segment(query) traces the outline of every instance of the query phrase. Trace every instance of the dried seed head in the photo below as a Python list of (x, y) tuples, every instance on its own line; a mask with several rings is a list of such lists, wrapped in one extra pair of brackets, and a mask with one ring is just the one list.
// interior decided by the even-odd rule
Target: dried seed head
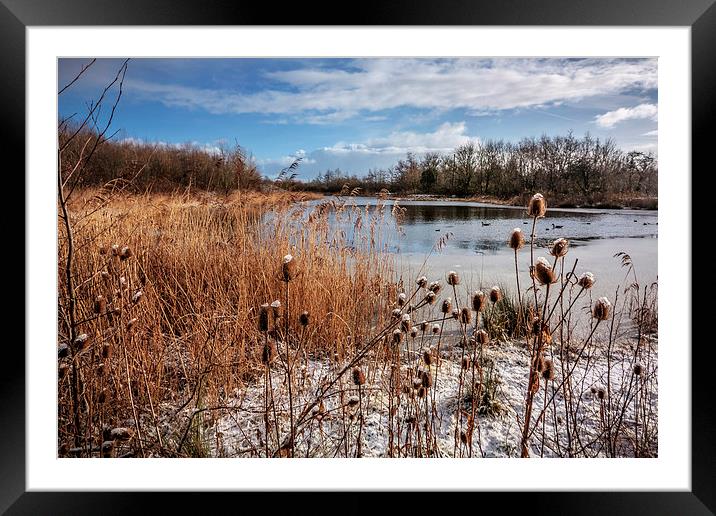
[(479, 312), (483, 311), (485, 307), (486, 303), (486, 295), (481, 291), (476, 291), (472, 297), (472, 307), (474, 311)]
[(402, 315), (402, 311), (400, 309), (396, 308), (397, 309), (393, 309), (391, 315), (393, 319), (400, 319)]
[(426, 349), (423, 353), (423, 361), (424, 361), (426, 365), (430, 366), (432, 362), (432, 356), (429, 350)]
[(459, 285), (460, 281), (460, 278), (457, 272), (453, 271), (450, 271), (447, 276), (447, 283), (452, 286), (454, 286)]
[(451, 314), (453, 319), (458, 320), (459, 320), (460, 315), (460, 311), (458, 309), (454, 309)]
[(489, 343), (489, 336), (487, 332), (483, 329), (481, 329), (476, 332), (475, 337), (477, 343), (481, 345), (485, 345)]
[(118, 256), (120, 252), (120, 248), (118, 244), (113, 244), (111, 247), (111, 252), (112, 256)]
[(444, 314), (447, 314), (451, 312), (452, 305), (451, 304), (451, 298), (447, 298), (443, 300), (441, 308), (441, 312)]
[(410, 335), (412, 338), (416, 338), (417, 335), (419, 330), (417, 326), (414, 326), (411, 328)]
[(460, 312), (460, 320), (462, 324), (466, 324), (466, 325), (471, 323), (471, 312), (467, 307), (463, 307)]
[(530, 217), (537, 218), (541, 218), (545, 216), (546, 210), (546, 202), (542, 194), (537, 193), (532, 196), (529, 202), (528, 207), (528, 213)]
[(569, 241), (564, 238), (560, 238), (553, 241), (550, 251), (550, 255), (557, 257), (562, 257), (566, 255), (569, 247)]
[(113, 455), (113, 450), (114, 446), (113, 441), (104, 441), (102, 444), (101, 448), (101, 452), (102, 458), (111, 458)]
[(467, 442), (467, 435), (465, 431), (463, 430), (461, 430), (460, 435), (460, 439), (462, 444), (466, 444)]
[(553, 361), (549, 359), (544, 359), (544, 368), (542, 372), (542, 377), (546, 380), (553, 380), (555, 376), (555, 371)]
[(105, 298), (101, 295), (99, 295), (95, 298), (94, 307), (94, 313), (98, 314), (102, 314), (106, 311), (106, 307), (107, 303)]
[(284, 256), (282, 263), (282, 278), (284, 282), (288, 282), (294, 279), (296, 275), (296, 261), (290, 253)]
[(261, 359), (262, 363), (267, 366), (273, 362), (276, 358), (278, 353), (277, 352), (276, 343), (272, 340), (268, 340), (263, 347)]
[(107, 249), (105, 245), (103, 244), (101, 244), (98, 250), (100, 255), (106, 255), (107, 253)]
[(282, 316), (281, 305), (280, 300), (276, 300), (272, 302), (270, 306), (272, 310), (274, 319), (274, 322)]
[(104, 342), (102, 348), (102, 357), (103, 359), (107, 359), (111, 357), (111, 348), (112, 350), (110, 343), (106, 342)]
[(140, 301), (144, 294), (143, 293), (141, 290), (139, 290), (132, 296), (131, 301), (135, 304)]
[(418, 389), (417, 393), (419, 398), (421, 398), (425, 397), (426, 391), (425, 387), (424, 387), (421, 385)]
[(425, 320), (423, 320), (420, 324), (420, 330), (423, 332), (427, 331), (428, 327), (428, 322)]
[(520, 249), (524, 246), (525, 241), (523, 231), (519, 228), (514, 228), (510, 236), (509, 243), (509, 247), (516, 251)]
[(578, 285), (585, 289), (588, 289), (592, 287), (595, 281), (594, 275), (590, 272), (586, 272), (581, 275), (578, 281)]
[(119, 256), (122, 261), (126, 260), (132, 256), (132, 252), (130, 248), (128, 246), (124, 246), (121, 250)]
[(301, 326), (308, 326), (309, 322), (310, 316), (308, 311), (304, 311), (300, 314), (299, 319), (299, 321)]
[(103, 280), (107, 281), (110, 279), (110, 275), (108, 271), (104, 270), (100, 273)]
[(407, 297), (405, 293), (401, 292), (398, 296), (397, 302), (400, 307), (404, 306), (407, 300)]
[(422, 276), (417, 279), (416, 283), (420, 288), (424, 288), (427, 286), (428, 282), (427, 277), (423, 276)]
[(110, 432), (110, 436), (112, 440), (127, 440), (131, 438), (134, 434), (134, 430), (131, 428), (121, 427), (116, 428), (112, 428)]
[(60, 359), (68, 356), (69, 352), (69, 346), (66, 344), (60, 344), (58, 347), (58, 359)]
[(470, 362), (469, 356), (463, 356), (461, 362), (461, 367), (463, 370), (467, 370), (469, 368)]
[(608, 319), (610, 314), (610, 310), (612, 305), (606, 297), (600, 297), (595, 303), (593, 310), (593, 317), (599, 321), (603, 321)]
[(432, 327), (432, 333), (434, 334), (438, 334), (440, 331), (440, 326), (438, 323), (434, 323)]
[(502, 298), (502, 294), (501, 289), (497, 286), (493, 286), (491, 290), (490, 291), (490, 299), (493, 304), (499, 302)]
[(551, 284), (556, 282), (556, 277), (552, 268), (548, 261), (543, 257), (539, 257), (536, 262), (534, 269), (535, 279), (537, 279), (540, 284), (544, 285)]
[(348, 406), (350, 407), (354, 407), (358, 405), (360, 400), (358, 396), (354, 395), (350, 397), (349, 397), (347, 401)]
[(429, 371), (423, 371), (421, 374), (421, 382), (422, 386), (426, 388), (430, 388), (433, 384), (433, 382), (431, 374)]
[(363, 372), (360, 368), (357, 367), (353, 369), (352, 374), (353, 383), (356, 385), (364, 385), (366, 381), (366, 380), (365, 376)]
[(421, 377), (415, 377), (414, 379), (413, 377), (412, 383), (413, 389), (417, 390), (418, 389), (421, 387), (422, 382), (420, 378)]
[(428, 287), (430, 291), (434, 292), (436, 295), (440, 293), (441, 287), (439, 281), (434, 281), (430, 283), (429, 287)]
[(102, 389), (99, 394), (97, 400), (99, 404), (104, 404), (107, 396), (106, 389)]
[(68, 372), (69, 368), (68, 364), (64, 363), (61, 363), (58, 367), (58, 379), (62, 380)]
[(427, 293), (425, 298), (429, 304), (433, 305), (436, 301), (437, 299), (437, 295), (433, 292), (431, 291)]
[(633, 370), (633, 371), (636, 376), (640, 376), (642, 374), (643, 370), (643, 366), (640, 364), (635, 364)]
[(411, 325), (412, 327), (411, 322), (410, 315), (406, 314), (402, 314), (401, 324), (401, 328), (403, 332), (407, 333), (410, 331)]
[(267, 332), (269, 329), (269, 304), (265, 303), (260, 306), (259, 313), (258, 325), (259, 331), (263, 332)]
[(597, 389), (597, 396), (600, 400), (604, 400), (606, 397), (606, 391), (603, 387), (599, 387), (601, 388)]
[(593, 385), (590, 389), (591, 394), (596, 394), (597, 392), (597, 388), (594, 386)]
[(392, 342), (395, 344), (400, 344), (402, 340), (402, 331), (399, 329), (395, 329), (392, 334)]
[(96, 371), (97, 375), (101, 377), (104, 376), (105, 370), (105, 364), (102, 362), (100, 362), (97, 366)]
[(89, 344), (89, 337), (86, 333), (82, 333), (75, 338), (73, 342), (73, 347), (75, 351), (79, 351), (85, 349)]

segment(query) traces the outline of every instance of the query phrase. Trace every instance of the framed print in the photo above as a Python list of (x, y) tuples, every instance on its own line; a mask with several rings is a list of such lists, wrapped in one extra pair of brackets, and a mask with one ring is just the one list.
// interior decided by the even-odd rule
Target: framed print
[(508, 6), (362, 6), (355, 26), (220, 2), (101, 5), (80, 0), (63, 4), (3, 1), (1, 21), (9, 147), (26, 148), (26, 344), (2, 379), (6, 414), (1, 507), (10, 514), (131, 509), (147, 491), (170, 491), (184, 510), (205, 500), (189, 499), (183, 491), (476, 491), (495, 497), (512, 490), (519, 505), (573, 513), (713, 513), (713, 422), (706, 350), (692, 344), (692, 171), (705, 166), (706, 132), (713, 114), (715, 8), (710, 1), (577, 5), (561, 2)]

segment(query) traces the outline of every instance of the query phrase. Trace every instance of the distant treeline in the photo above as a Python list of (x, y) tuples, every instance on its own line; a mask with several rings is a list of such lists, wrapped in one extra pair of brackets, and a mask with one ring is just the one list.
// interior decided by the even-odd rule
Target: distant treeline
[[(283, 169), (275, 180), (263, 178), (246, 151), (238, 145), (211, 150), (192, 144), (177, 145), (153, 144), (129, 139), (121, 140), (105, 139), (86, 129), (63, 148), (73, 132), (72, 127), (62, 126), (59, 132), (59, 143), (66, 163), (75, 163), (92, 151), (91, 159), (83, 161), (85, 169), (78, 178), (80, 186), (102, 185), (114, 180), (130, 180), (138, 189), (159, 191), (190, 187), (205, 190), (264, 189), (278, 186), (283, 189), (335, 193), (348, 190), (370, 195), (385, 190), (397, 194), (421, 194), (515, 200), (539, 191), (552, 196), (553, 204), (623, 205), (628, 204), (656, 207), (658, 165), (654, 155), (635, 151), (624, 152), (611, 140), (602, 141), (587, 135), (580, 139), (571, 135), (524, 139), (517, 143), (490, 140), (480, 144), (470, 143), (460, 146), (451, 154), (427, 153), (420, 157), (410, 153), (388, 169), (370, 169), (365, 176), (348, 175), (339, 170), (328, 170), (309, 182), (300, 181), (300, 159)], [(62, 170), (63, 178), (72, 170)]]
[[(79, 186), (90, 186), (103, 185), (115, 180), (131, 180), (135, 187), (143, 190), (166, 191), (189, 187), (204, 190), (230, 191), (236, 189), (259, 189), (265, 182), (243, 148), (238, 145), (212, 150), (193, 144), (170, 145), (149, 143), (129, 139), (117, 140), (100, 138), (94, 131), (82, 129), (80, 137), (75, 138), (62, 150), (64, 163), (83, 163), (85, 168), (79, 179)], [(73, 128), (61, 127), (59, 133), (60, 149), (73, 133)], [(64, 177), (71, 173), (71, 169), (61, 171)], [(85, 159), (92, 150), (91, 160)]]
[(588, 205), (629, 204), (644, 207), (656, 207), (658, 165), (654, 155), (635, 151), (623, 152), (611, 138), (603, 141), (587, 135), (580, 139), (569, 134), (565, 136), (526, 138), (517, 143), (490, 140), (480, 144), (469, 143), (458, 147), (450, 154), (428, 153), (421, 157), (409, 154), (391, 168), (370, 170), (364, 177), (343, 174), (339, 169), (327, 171), (305, 185), (307, 189), (325, 193), (357, 189), (368, 194), (384, 190), (399, 194), (424, 194), (466, 197), (489, 197), (509, 200), (524, 197), (537, 191), (548, 194), (562, 205), (575, 204)]

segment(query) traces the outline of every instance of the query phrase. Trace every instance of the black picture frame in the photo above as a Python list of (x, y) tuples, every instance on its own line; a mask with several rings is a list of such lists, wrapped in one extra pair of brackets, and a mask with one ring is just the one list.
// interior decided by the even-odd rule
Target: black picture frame
[[(0, 61), (2, 109), (1, 140), (9, 149), (22, 149), (25, 138), (25, 30), (27, 26), (142, 25), (526, 25), (591, 26), (691, 26), (692, 118), (692, 171), (714, 174), (713, 165), (706, 165), (710, 148), (707, 137), (716, 113), (716, 0), (692, 0), (677, 2), (666, 0), (546, 0), (487, 2), (463, 0), (448, 2), (361, 2), (352, 7), (338, 4), (286, 5), (228, 0), (199, 1), (181, 0), (63, 0), (0, 0)], [(716, 461), (714, 430), (714, 397), (711, 381), (713, 364), (708, 355), (713, 344), (691, 347), (692, 359), (692, 490), (688, 492), (619, 492), (509, 493), (509, 502), (504, 501), (505, 493), (483, 493), (485, 503), (508, 503), (510, 510), (572, 514), (714, 514), (716, 507), (714, 465)], [(3, 354), (6, 365), (0, 375), (0, 402), (3, 433), (0, 439), (0, 510), (9, 514), (123, 514), (150, 509), (157, 500), (165, 514), (175, 509), (207, 512), (211, 504), (231, 503), (229, 494), (211, 494), (211, 501), (184, 493), (51, 493), (25, 492), (25, 353), (23, 347), (8, 339)], [(291, 504), (315, 512), (328, 509), (324, 504), (311, 504), (305, 494), (293, 493)], [(359, 494), (347, 494), (341, 503), (349, 512), (358, 512)], [(692, 327), (684, 332), (684, 342), (666, 345), (690, 346)], [(17, 168), (24, 165), (24, 153), (13, 152), (20, 158)]]

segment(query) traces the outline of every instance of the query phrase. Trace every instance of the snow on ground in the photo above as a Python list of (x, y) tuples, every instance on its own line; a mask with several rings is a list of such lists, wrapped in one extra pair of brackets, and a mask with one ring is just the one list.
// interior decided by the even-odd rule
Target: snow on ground
[[(571, 435), (573, 455), (584, 457), (607, 456), (601, 434), (603, 418), (621, 418), (621, 433), (627, 438), (621, 440), (619, 455), (633, 456), (633, 444), (628, 444), (635, 431), (644, 432), (644, 419), (653, 433), (657, 427), (656, 344), (652, 342), (651, 357), (639, 356), (645, 370), (639, 378), (633, 374), (633, 352), (628, 345), (614, 346), (610, 355), (604, 345), (588, 345), (575, 363), (581, 343), (573, 345), (569, 359), (562, 365), (557, 349), (549, 350), (545, 357), (554, 359), (556, 376), (547, 387), (547, 399), (555, 398), (536, 425), (530, 440), (530, 456), (568, 456), (566, 423), (568, 416), (561, 387), (563, 374), (576, 364), (571, 378), (573, 425), (578, 428), (577, 435)], [(361, 455), (367, 457), (388, 457), (389, 453), (390, 362), (379, 352), (360, 363), (367, 376), (360, 393), (352, 382), (350, 368), (323, 397), (323, 410), (318, 404), (308, 412), (297, 433), (295, 455), (303, 457), (356, 457), (360, 431)], [(472, 438), (472, 457), (519, 457), (530, 358), (524, 343), (497, 343), (484, 347), (484, 386), (494, 388), (490, 413), (478, 415)], [(212, 457), (237, 457), (266, 456), (266, 436), (264, 415), (265, 381), (234, 393), (227, 404), (230, 408), (219, 412), (204, 433)], [(443, 337), (439, 370), (433, 360), (430, 371), (435, 384), (429, 391), (427, 412), (432, 416), (431, 404), (435, 401), (435, 439), (438, 448), (431, 456), (455, 457), (455, 433), (457, 400), (463, 348), (452, 345), (460, 339)], [(415, 389), (409, 389), (401, 396), (394, 420), (394, 428), (400, 427), (400, 438), (394, 434), (393, 456), (425, 456), (425, 400), (417, 397)], [(317, 399), (316, 395), (346, 365), (328, 360), (307, 359), (292, 365), (294, 381), (294, 416), (296, 421), (305, 406)], [(269, 409), (269, 453), (276, 456), (277, 442), (286, 443), (289, 435), (288, 398), (283, 364), (278, 360), (271, 368), (271, 382), (277, 415), (280, 421), (277, 441), (273, 408)], [(417, 367), (428, 369), (420, 358), (420, 348), (436, 347), (437, 336), (426, 336), (422, 346), (415, 340), (416, 352), (410, 354), (404, 342), (401, 354), (401, 383), (409, 383), (408, 378)], [(544, 409), (545, 383), (543, 379), (534, 400), (532, 422), (536, 421)], [(639, 424), (635, 424), (635, 394), (637, 390), (643, 403)], [(612, 388), (603, 402), (593, 391), (608, 386)], [(472, 410), (469, 396), (462, 395), (463, 407), (468, 415)], [(471, 368), (465, 374), (463, 394), (471, 383)], [(457, 456), (468, 456), (468, 446), (458, 446)], [(418, 425), (408, 423), (418, 412)], [(486, 381), (492, 368), (494, 383)], [(467, 429), (464, 415), (460, 429)]]

